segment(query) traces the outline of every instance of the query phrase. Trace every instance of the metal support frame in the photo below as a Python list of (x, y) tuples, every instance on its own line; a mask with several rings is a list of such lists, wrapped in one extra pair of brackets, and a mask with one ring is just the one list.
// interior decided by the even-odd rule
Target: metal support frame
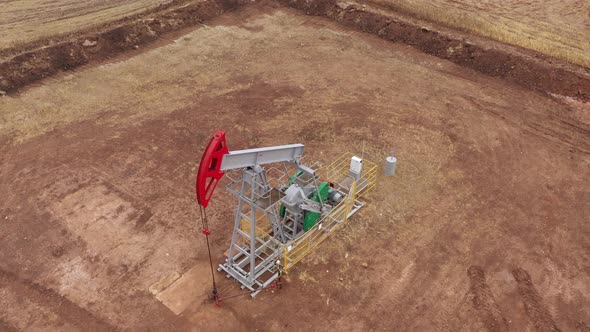
[[(259, 166), (247, 168), (242, 171), (240, 191), (235, 193), (238, 199), (238, 206), (235, 213), (234, 226), (231, 243), (226, 262), (219, 266), (218, 270), (227, 272), (227, 278), (232, 277), (241, 283), (242, 287), (254, 291), (265, 287), (278, 277), (276, 261), (280, 259), (282, 245), (280, 239), (284, 238), (282, 229), (278, 224), (278, 215), (273, 202), (269, 200), (272, 190), (267, 181), (265, 169)], [(264, 232), (260, 232), (257, 223), (259, 218), (267, 218), (272, 228), (274, 236), (269, 236)], [(253, 292), (251, 296), (255, 296), (258, 292)]]

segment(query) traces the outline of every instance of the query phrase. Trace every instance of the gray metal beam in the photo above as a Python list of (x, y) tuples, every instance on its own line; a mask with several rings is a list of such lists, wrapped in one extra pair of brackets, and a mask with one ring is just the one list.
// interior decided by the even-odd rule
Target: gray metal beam
[(281, 162), (297, 162), (303, 156), (304, 144), (292, 144), (287, 145), (232, 151), (223, 156), (221, 168), (222, 171), (250, 167), (272, 163)]

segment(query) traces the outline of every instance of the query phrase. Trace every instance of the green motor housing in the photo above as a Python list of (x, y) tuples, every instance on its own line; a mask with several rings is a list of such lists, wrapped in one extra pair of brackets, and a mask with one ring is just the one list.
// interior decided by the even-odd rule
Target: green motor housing
[[(330, 186), (328, 182), (321, 182), (319, 186), (318, 185), (318, 190), (314, 191), (313, 195), (311, 199), (316, 202), (320, 202), (325, 203), (329, 192)], [(315, 212), (307, 211), (304, 216), (303, 231), (307, 231), (313, 227), (318, 221), (321, 215), (320, 213)]]

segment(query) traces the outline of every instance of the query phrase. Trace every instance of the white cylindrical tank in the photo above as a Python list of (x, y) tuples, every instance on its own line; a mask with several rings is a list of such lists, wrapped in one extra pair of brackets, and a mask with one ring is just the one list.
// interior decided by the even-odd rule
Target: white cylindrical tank
[(385, 171), (385, 176), (393, 176), (395, 175), (396, 165), (397, 160), (396, 157), (392, 156), (390, 156), (386, 158)]

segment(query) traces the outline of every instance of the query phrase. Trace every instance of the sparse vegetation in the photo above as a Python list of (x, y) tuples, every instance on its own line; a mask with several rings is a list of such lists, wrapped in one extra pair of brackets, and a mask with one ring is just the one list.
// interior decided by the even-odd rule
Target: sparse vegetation
[(155, 7), (159, 4), (169, 2), (165, 0), (151, 0), (141, 1), (135, 0), (123, 2), (114, 0), (102, 1), (85, 0), (76, 2), (60, 0), (56, 1), (41, 0), (39, 1), (13, 1), (6, 3), (2, 3), (2, 11), (0, 11), (0, 29), (2, 33), (0, 37), (0, 49), (16, 48), (38, 40), (60, 36), (86, 29), (90, 29), (99, 25), (136, 14)]
[[(442, 0), (432, 2), (420, 0), (373, 0), (373, 2), (417, 17), (500, 41), (509, 44), (529, 49), (573, 63), (579, 65), (590, 68), (590, 42), (588, 25), (576, 26), (577, 24), (567, 21), (564, 14), (563, 22), (558, 23), (556, 18), (551, 21), (536, 17), (532, 10), (527, 16), (518, 17), (515, 13), (503, 15), (493, 11), (479, 10), (474, 3), (471, 11), (469, 1), (463, 0), (464, 4), (459, 6), (456, 1)], [(580, 18), (589, 15), (589, 8), (578, 8)], [(506, 3), (506, 14), (511, 4)], [(569, 16), (575, 15), (570, 12)]]

